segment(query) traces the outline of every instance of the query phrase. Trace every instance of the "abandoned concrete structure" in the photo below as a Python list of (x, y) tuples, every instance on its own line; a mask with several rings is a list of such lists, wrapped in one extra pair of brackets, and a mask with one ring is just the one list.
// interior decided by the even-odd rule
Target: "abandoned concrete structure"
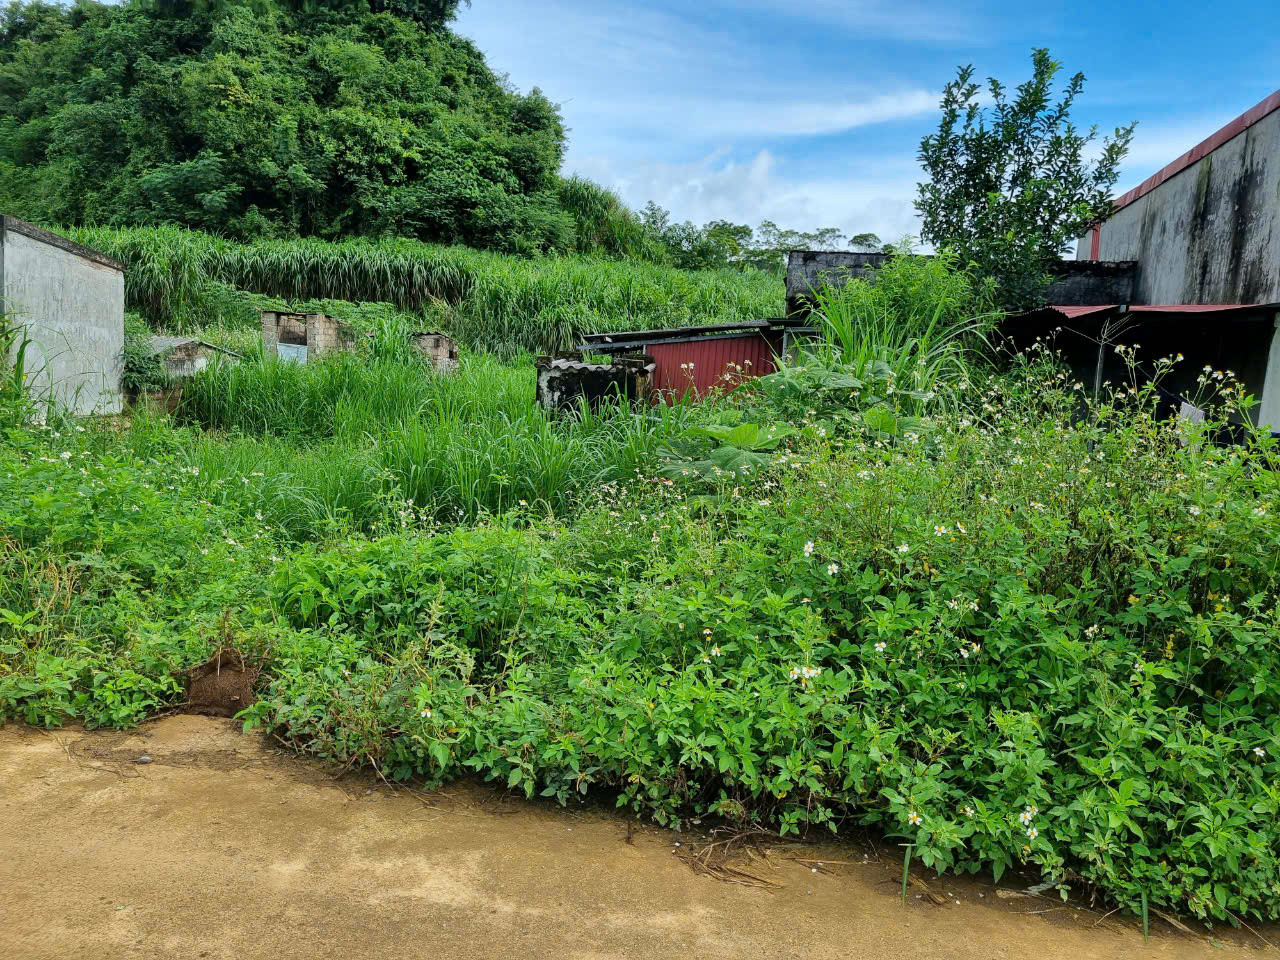
[(262, 334), (264, 351), (268, 356), (273, 354), (294, 362), (305, 363), (308, 359), (328, 353), (354, 349), (355, 338), (349, 326), (328, 315), (320, 314), (308, 314), (263, 310), (261, 314)]
[(0, 216), (0, 312), (32, 342), (25, 355), (26, 380), (32, 395), (42, 410), (50, 402), (77, 415), (116, 413), (121, 409), (120, 387), (124, 338), (124, 266), (98, 252), (10, 216)]
[(240, 355), (225, 349), (198, 339), (188, 337), (156, 335), (150, 338), (149, 345), (151, 353), (158, 358), (164, 366), (168, 376), (174, 379), (188, 377), (206, 368), (211, 358), (217, 354), (232, 359), (240, 359)]
[(438, 373), (449, 374), (457, 371), (459, 363), (458, 343), (442, 333), (419, 331), (409, 334), (410, 342), (414, 349), (430, 363)]
[[(808, 297), (825, 283), (840, 287), (850, 278), (869, 279), (890, 258), (891, 254), (836, 251), (792, 251), (788, 258), (786, 278), (786, 306), (788, 318), (803, 317), (809, 313)], [(1132, 260), (1094, 262), (1074, 261), (1057, 261), (1050, 269), (1057, 277), (1045, 293), (1049, 303), (1070, 305), (1093, 305), (1135, 302), (1134, 296), (1137, 264)]]
[(621, 398), (634, 400), (647, 398), (650, 394), (654, 363), (651, 357), (620, 357), (605, 363), (588, 363), (576, 357), (554, 357), (543, 356), (536, 359), (538, 403), (549, 412), (563, 412), (575, 409), (583, 398), (593, 407), (603, 400)]
[(1132, 260), (1138, 263), (1133, 296), (1112, 302), (1148, 304), (1236, 304), (1280, 301), (1280, 94), (1278, 90), (1117, 200), (1111, 215), (1078, 242), (1078, 261)]
[(169, 381), (166, 385), (147, 389), (125, 388), (126, 399), (129, 405), (136, 406), (144, 397), (153, 404), (169, 412), (176, 410), (180, 402), (182, 393), (182, 380), (206, 368), (211, 358), (217, 354), (231, 360), (241, 359), (240, 355), (212, 344), (191, 337), (155, 335), (147, 342), (150, 353), (159, 360)]

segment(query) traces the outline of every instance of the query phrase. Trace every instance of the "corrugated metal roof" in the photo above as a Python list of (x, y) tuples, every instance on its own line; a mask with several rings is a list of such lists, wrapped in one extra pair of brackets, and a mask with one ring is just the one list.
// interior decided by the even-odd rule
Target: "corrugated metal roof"
[(239, 357), (240, 355), (229, 350), (196, 338), (179, 336), (153, 335), (149, 341), (151, 352), (157, 355), (163, 355), (181, 346), (192, 344), (197, 344), (231, 356)]
[(1114, 201), (1113, 213), (1134, 202), (1160, 185), (1196, 163), (1273, 112), (1280, 108), (1280, 89), (1272, 94), (1176, 159), (1143, 182)]
[(748, 334), (755, 331), (776, 328), (791, 328), (803, 326), (810, 321), (800, 318), (767, 318), (754, 320), (661, 329), (639, 330), (589, 334), (584, 337), (585, 342), (593, 347), (604, 345), (613, 346), (619, 342), (633, 343), (660, 340), (666, 341), (678, 338), (692, 338), (721, 333), (735, 333)]
[(1280, 303), (1257, 303), (1253, 304), (1186, 304), (1164, 305), (1111, 305), (1081, 306), (1051, 305), (1009, 316), (1010, 320), (1027, 320), (1041, 318), (1051, 322), (1057, 319), (1076, 319), (1081, 317), (1105, 314), (1121, 315), (1151, 313), (1158, 314), (1232, 314), (1265, 312), (1280, 309)]

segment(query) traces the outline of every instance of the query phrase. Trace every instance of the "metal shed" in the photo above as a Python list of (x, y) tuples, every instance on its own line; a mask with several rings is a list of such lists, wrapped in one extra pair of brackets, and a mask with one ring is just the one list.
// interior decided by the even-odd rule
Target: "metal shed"
[(772, 318), (751, 321), (660, 330), (630, 331), (589, 335), (579, 349), (585, 353), (623, 354), (644, 353), (654, 361), (652, 388), (664, 399), (680, 397), (690, 391), (698, 395), (739, 383), (744, 379), (766, 375), (777, 371), (776, 358), (790, 354), (796, 339), (815, 333), (803, 319)]
[(999, 331), (1015, 349), (1027, 349), (1035, 340), (1051, 338), (1075, 377), (1091, 388), (1104, 382), (1119, 383), (1128, 380), (1127, 364), (1115, 351), (1117, 344), (1131, 348), (1140, 371), (1150, 372), (1157, 359), (1181, 354), (1185, 357), (1160, 384), (1166, 412), (1174, 412), (1195, 393), (1196, 381), (1206, 364), (1215, 370), (1230, 371), (1259, 402), (1252, 412), (1254, 423), (1280, 433), (1280, 303), (1217, 304), (1050, 306), (1005, 318)]

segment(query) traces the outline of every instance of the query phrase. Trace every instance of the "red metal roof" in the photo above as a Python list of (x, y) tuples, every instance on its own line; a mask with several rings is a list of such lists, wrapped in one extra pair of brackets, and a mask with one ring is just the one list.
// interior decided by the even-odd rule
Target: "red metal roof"
[(1046, 309), (1052, 310), (1062, 314), (1069, 318), (1075, 318), (1099, 312), (1110, 311), (1116, 309), (1118, 305), (1076, 306), (1066, 306), (1050, 305)]
[(1197, 162), (1273, 112), (1280, 108), (1280, 89), (1269, 96), (1131, 190), (1115, 200), (1113, 213), (1130, 204)]
[(1275, 308), (1277, 304), (1265, 303), (1255, 303), (1253, 304), (1190, 304), (1168, 305), (1132, 305), (1127, 308), (1127, 312), (1134, 313), (1221, 313), (1246, 311), (1255, 312)]
[(1280, 309), (1280, 303), (1256, 303), (1252, 304), (1186, 304), (1164, 305), (1106, 305), (1084, 306), (1050, 305), (1013, 316), (1021, 318), (1031, 318), (1041, 314), (1054, 314), (1069, 319), (1106, 313), (1140, 314), (1144, 313), (1165, 314), (1217, 314), (1249, 312), (1253, 313)]

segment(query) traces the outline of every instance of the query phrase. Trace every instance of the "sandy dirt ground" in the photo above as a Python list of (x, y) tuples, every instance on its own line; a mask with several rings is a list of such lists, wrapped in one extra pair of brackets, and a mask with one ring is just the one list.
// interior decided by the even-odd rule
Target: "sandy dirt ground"
[[(921, 877), (941, 905), (915, 886), (905, 907), (899, 900), (901, 865), (863, 846), (773, 846), (767, 860), (739, 864), (779, 886), (763, 890), (695, 874), (677, 855), (696, 848), (697, 838), (640, 826), (630, 837), (626, 822), (606, 810), (568, 810), (512, 798), (481, 784), (463, 784), (433, 794), (391, 789), (360, 777), (335, 778), (220, 719), (176, 715), (130, 733), (44, 732), (12, 726), (0, 729), (0, 958), (36, 958), (235, 958), (517, 958), (571, 960), (655, 957), (728, 958), (914, 958), (1080, 960), (1126, 958), (1280, 957), (1256, 936), (1231, 931), (1187, 934), (1159, 922), (1148, 945), (1133, 922), (1035, 897), (1001, 898), (989, 880)], [(824, 861), (820, 872), (794, 858)]]

